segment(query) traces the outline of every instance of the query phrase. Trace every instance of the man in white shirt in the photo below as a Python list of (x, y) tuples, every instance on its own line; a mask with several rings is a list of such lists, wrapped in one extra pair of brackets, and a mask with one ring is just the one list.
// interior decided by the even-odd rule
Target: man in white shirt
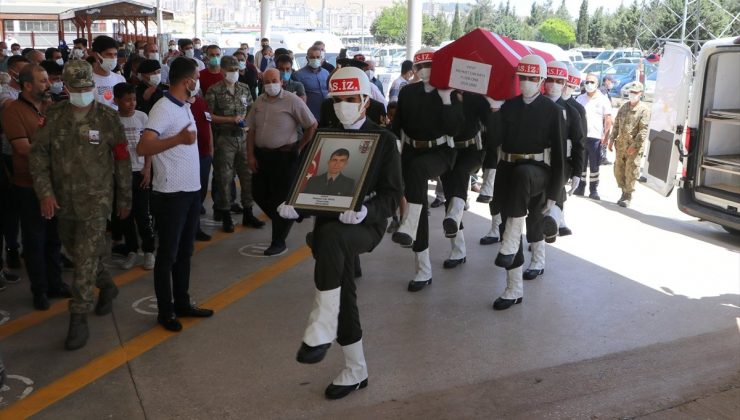
[[(589, 198), (600, 200), (597, 189), (599, 182), (599, 166), (601, 162), (601, 144), (607, 144), (613, 121), (611, 104), (608, 98), (598, 90), (598, 77), (592, 73), (587, 75), (585, 85), (586, 92), (577, 97), (577, 102), (585, 107), (587, 119), (587, 136), (585, 148), (586, 152), (585, 162), (587, 167), (582, 174), (581, 179), (586, 181), (587, 171), (590, 171), (589, 180)], [(574, 191), (575, 195), (583, 196), (585, 192), (585, 181)]]
[(402, 87), (409, 83), (409, 81), (413, 78), (414, 74), (413, 69), (413, 62), (409, 60), (405, 60), (401, 66), (401, 73), (400, 77), (395, 80), (392, 84), (389, 93), (389, 98), (390, 102), (397, 102), (399, 93)]
[(176, 332), (181, 330), (182, 326), (177, 317), (209, 317), (213, 315), (213, 310), (195, 307), (191, 304), (188, 292), (190, 280), (190, 264), (200, 212), (200, 170), (195, 121), (190, 109), (189, 99), (196, 95), (199, 90), (199, 75), (195, 60), (179, 57), (173, 60), (170, 70), (170, 89), (154, 106), (150, 112), (147, 126), (136, 149), (139, 156), (153, 156), (152, 208), (156, 219), (159, 242), (154, 269), (154, 278), (158, 309), (158, 321), (165, 329)]
[(93, 65), (93, 78), (95, 85), (94, 93), (96, 101), (117, 110), (114, 100), (113, 88), (116, 84), (126, 82), (125, 78), (122, 75), (111, 72), (117, 65), (118, 43), (113, 38), (103, 35), (96, 37), (92, 44), (93, 54), (95, 61)]
[(183, 56), (187, 58), (191, 58), (195, 60), (199, 72), (205, 69), (205, 64), (198, 58), (196, 58), (196, 52), (193, 41), (190, 39), (179, 39), (178, 42), (178, 47)]

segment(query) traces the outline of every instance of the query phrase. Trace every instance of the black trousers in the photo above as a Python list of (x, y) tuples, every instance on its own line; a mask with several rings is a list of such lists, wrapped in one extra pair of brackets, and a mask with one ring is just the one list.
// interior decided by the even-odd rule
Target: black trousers
[(549, 169), (542, 164), (532, 162), (512, 163), (503, 161), (498, 164), (494, 188), (494, 194), (491, 206), (492, 215), (501, 212), (502, 218), (527, 216), (527, 237), (530, 242), (536, 242), (544, 239), (542, 228), (542, 210), (546, 202), (546, 191), (549, 183), (550, 175)]
[(47, 220), (41, 216), (40, 205), (33, 188), (29, 188), (14, 186), (20, 218), (23, 249), (23, 256), (33, 295), (40, 295), (60, 291), (62, 287), (61, 241), (58, 232), (57, 217)]
[(474, 174), (481, 168), (483, 159), (483, 152), (478, 150), (475, 146), (470, 146), (464, 149), (457, 149), (457, 152), (454, 164), (451, 170), (441, 175), (441, 179), (447, 204), (454, 197), (460, 198), (466, 202), (470, 183), (470, 176)]
[[(594, 138), (586, 138), (585, 150), (586, 158), (584, 161), (586, 166), (590, 172), (588, 179), (591, 191), (595, 191), (599, 183), (599, 169), (601, 162), (601, 148), (600, 139)], [(582, 174), (582, 180), (584, 187), (587, 177), (586, 168)]]
[(340, 301), (340, 308), (338, 318), (337, 341), (342, 346), (353, 344), (362, 338), (362, 332), (357, 305), (356, 285), (354, 276), (355, 258), (359, 254), (372, 251), (382, 239), (387, 223), (386, 221), (370, 224), (347, 225), (335, 220), (322, 223), (317, 222), (313, 233), (311, 246), (315, 260), (314, 277), (316, 288), (321, 291), (331, 290), (341, 286)]
[(139, 244), (138, 239), (141, 238), (141, 247), (144, 252), (150, 253), (154, 251), (155, 247), (155, 241), (150, 206), (150, 198), (151, 190), (141, 188), (140, 185), (143, 178), (141, 172), (132, 172), (132, 204), (131, 215), (126, 219), (120, 221), (126, 245), (128, 252), (137, 252), (139, 248)]
[[(4, 240), (5, 249), (17, 250), (19, 247), (18, 239), (19, 227), (19, 216), (17, 207), (15, 204), (15, 186), (11, 186), (10, 181), (13, 171), (11, 155), (0, 154), (2, 157), (2, 162), (0, 162), (0, 227), (2, 227), (2, 238), (0, 238), (0, 246)], [(0, 268), (2, 266), (2, 258), (0, 258)], [(0, 248), (0, 257), (2, 256), (2, 248)]]
[(427, 149), (416, 149), (405, 143), (402, 155), (402, 172), (405, 190), (405, 197), (409, 203), (422, 205), (416, 238), (412, 248), (414, 252), (422, 252), (428, 248), (429, 236), (429, 230), (427, 210), (428, 206), (428, 181), (444, 174), (451, 170), (454, 164), (456, 156), (456, 150), (445, 145)]
[(281, 151), (256, 148), (255, 155), (258, 165), (257, 172), (252, 175), (252, 192), (255, 201), (272, 222), (272, 245), (284, 245), (293, 223), (293, 220), (283, 219), (277, 212), (277, 207), (288, 198), (289, 190), (298, 167), (298, 153), (294, 151)]
[(200, 210), (200, 191), (187, 192), (165, 193), (152, 192), (152, 206), (157, 222), (157, 232), (159, 240), (154, 270), (154, 282), (158, 308), (160, 316), (169, 316), (174, 312), (174, 308), (184, 308), (190, 305), (189, 287), (191, 263)]

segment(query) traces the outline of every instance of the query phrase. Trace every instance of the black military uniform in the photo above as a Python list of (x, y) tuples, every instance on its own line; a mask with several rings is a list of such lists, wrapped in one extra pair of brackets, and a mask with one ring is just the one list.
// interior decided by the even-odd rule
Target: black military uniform
[(488, 121), (488, 117), (491, 113), (489, 104), (483, 95), (465, 92), (463, 96), (464, 123), (460, 131), (454, 138), (454, 143), (457, 154), (453, 168), (441, 176), (442, 185), (445, 193), (446, 216), (443, 222), (445, 236), (451, 238), (452, 250), (450, 257), (444, 264), (444, 268), (453, 268), (465, 261), (466, 255), (464, 236), (462, 232), (462, 217), (469, 189), (470, 176), (479, 170), (483, 162), (484, 150), (482, 132)]

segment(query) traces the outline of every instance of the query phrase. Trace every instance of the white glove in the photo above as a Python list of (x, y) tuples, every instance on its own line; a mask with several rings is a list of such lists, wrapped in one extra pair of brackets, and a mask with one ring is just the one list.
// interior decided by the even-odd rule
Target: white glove
[(545, 206), (542, 212), (545, 214), (549, 213), (550, 209), (555, 205), (555, 200), (547, 199), (546, 205)]
[(491, 109), (496, 110), (500, 109), (504, 101), (501, 101), (495, 100), (487, 96), (485, 96), (485, 97), (488, 102)]
[(571, 187), (568, 192), (568, 195), (572, 195), (575, 190), (577, 189), (580, 184), (581, 179), (577, 176), (573, 176), (571, 179)]
[(362, 222), (365, 218), (367, 214), (367, 208), (363, 205), (360, 211), (356, 212), (352, 210), (348, 210), (344, 212), (339, 215), (339, 222), (346, 224), (358, 224)]
[(277, 208), (278, 213), (282, 218), (287, 219), (294, 220), (300, 218), (294, 207), (286, 204), (287, 203), (283, 202)]
[(452, 89), (437, 89), (437, 91), (444, 105), (451, 105), (451, 97)]

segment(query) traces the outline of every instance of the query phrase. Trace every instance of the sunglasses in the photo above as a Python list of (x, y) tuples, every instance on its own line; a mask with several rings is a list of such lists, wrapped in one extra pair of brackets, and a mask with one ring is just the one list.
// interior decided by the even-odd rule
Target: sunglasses
[(630, 94), (640, 94), (643, 92), (639, 91), (629, 91)]
[(596, 82), (592, 81), (586, 81), (585, 84), (596, 84)]

